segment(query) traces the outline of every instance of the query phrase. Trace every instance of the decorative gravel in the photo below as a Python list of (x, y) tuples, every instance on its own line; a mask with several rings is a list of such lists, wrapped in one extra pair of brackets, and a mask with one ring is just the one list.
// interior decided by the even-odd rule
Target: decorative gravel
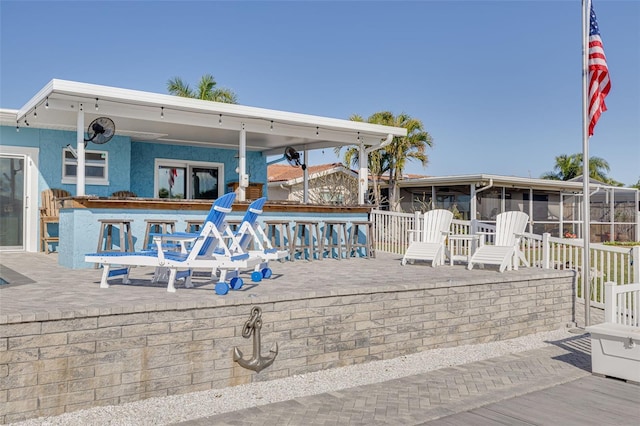
[(561, 340), (575, 335), (564, 329), (540, 333), (503, 341), (430, 350), (383, 361), (378, 361), (315, 372), (286, 378), (194, 393), (149, 399), (115, 406), (103, 406), (64, 414), (59, 416), (34, 419), (11, 424), (21, 426), (42, 425), (61, 426), (112, 425), (164, 425), (291, 399), (395, 379), (425, 372), (549, 346), (549, 342)]

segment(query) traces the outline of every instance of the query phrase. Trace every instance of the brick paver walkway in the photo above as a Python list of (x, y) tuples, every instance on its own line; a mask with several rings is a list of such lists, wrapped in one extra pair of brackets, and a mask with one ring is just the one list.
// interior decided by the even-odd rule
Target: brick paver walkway
[(410, 425), (420, 424), (518, 396), (549, 388), (590, 376), (590, 345), (588, 335), (576, 335), (552, 346), (454, 367), (434, 371), (389, 381), (275, 403), (180, 423), (183, 426), (228, 425), (373, 425), (379, 424)]

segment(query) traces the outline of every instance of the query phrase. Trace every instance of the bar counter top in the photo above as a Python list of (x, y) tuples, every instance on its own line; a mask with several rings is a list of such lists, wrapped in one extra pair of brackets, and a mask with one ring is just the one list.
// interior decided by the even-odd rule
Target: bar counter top
[[(68, 197), (62, 200), (62, 209), (77, 209), (86, 208), (93, 209), (97, 208), (104, 209), (134, 210), (138, 209), (155, 210), (209, 211), (214, 200), (196, 200), (147, 198), (133, 197), (123, 198), (87, 196)], [(355, 205), (351, 206), (335, 205), (304, 204), (299, 202), (287, 201), (266, 201), (263, 211), (268, 212), (324, 213), (368, 213), (372, 207), (368, 205)], [(240, 202), (236, 201), (234, 205), (234, 210), (245, 210), (251, 201)]]

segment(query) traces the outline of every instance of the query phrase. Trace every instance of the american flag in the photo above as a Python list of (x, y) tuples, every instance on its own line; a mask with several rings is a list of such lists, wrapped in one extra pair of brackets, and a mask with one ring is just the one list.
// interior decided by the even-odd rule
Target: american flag
[(605, 102), (605, 98), (608, 94), (611, 87), (606, 59), (595, 13), (591, 5), (590, 16), (589, 45), (588, 50), (588, 93), (589, 105), (588, 109), (589, 119), (589, 125), (588, 130), (589, 136), (593, 135), (595, 126), (602, 113), (607, 110)]
[(176, 178), (178, 174), (176, 168), (171, 168), (169, 172), (169, 184), (170, 188), (172, 188), (174, 184), (175, 180), (175, 176)]

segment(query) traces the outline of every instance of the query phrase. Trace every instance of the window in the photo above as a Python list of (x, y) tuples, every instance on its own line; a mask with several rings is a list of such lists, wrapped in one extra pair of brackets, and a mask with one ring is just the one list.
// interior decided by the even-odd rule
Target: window
[(223, 178), (224, 174), (224, 165), (221, 163), (215, 163), (161, 159), (156, 159), (155, 164), (155, 185), (154, 196), (158, 198), (191, 199), (216, 199), (224, 194)]
[(321, 199), (324, 204), (331, 204), (340, 205), (344, 204), (344, 193), (339, 189), (322, 189), (321, 192)]
[[(85, 181), (87, 184), (102, 185), (109, 185), (108, 176), (108, 153), (105, 151), (85, 151)], [(63, 148), (63, 155), (62, 183), (77, 183), (77, 168), (78, 162), (75, 151), (68, 148)]]

